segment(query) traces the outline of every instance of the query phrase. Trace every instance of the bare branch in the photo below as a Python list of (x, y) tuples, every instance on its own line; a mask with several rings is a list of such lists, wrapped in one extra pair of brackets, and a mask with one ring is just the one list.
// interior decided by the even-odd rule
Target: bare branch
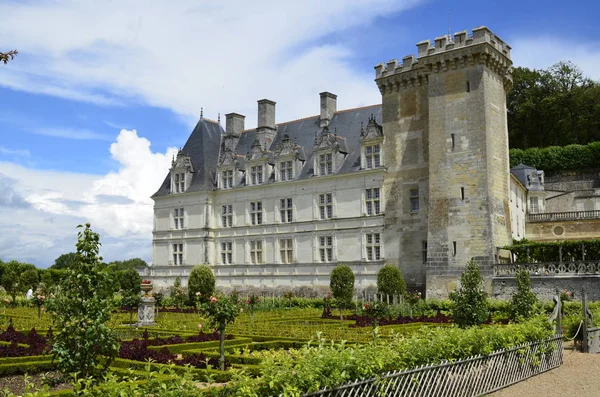
[(4, 53), (0, 52), (0, 62), (7, 64), (9, 60), (12, 60), (18, 53), (18, 51), (17, 50), (13, 50), (6, 53)]

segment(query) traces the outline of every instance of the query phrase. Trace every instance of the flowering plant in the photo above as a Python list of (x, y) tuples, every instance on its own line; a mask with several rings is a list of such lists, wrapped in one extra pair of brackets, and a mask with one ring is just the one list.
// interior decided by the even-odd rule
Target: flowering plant
[(219, 296), (211, 296), (207, 303), (198, 304), (199, 310), (208, 318), (209, 326), (219, 331), (220, 335), (220, 363), (221, 371), (225, 369), (224, 345), (226, 325), (233, 323), (240, 312), (237, 303), (237, 299), (233, 299), (223, 295)]
[(260, 302), (260, 298), (256, 295), (255, 294), (251, 294), (246, 301), (246, 303), (249, 307), (250, 311), (251, 324), (254, 325), (254, 309), (256, 305)]
[(145, 280), (142, 280), (141, 284), (152, 284), (152, 281), (147, 279), (143, 279)]
[(565, 289), (560, 292), (560, 297), (561, 301), (571, 301), (574, 297), (575, 296), (574, 292), (573, 292), (569, 290)]
[(385, 303), (381, 302), (373, 302), (369, 303), (365, 303), (363, 308), (365, 315), (373, 319), (374, 326), (377, 326), (379, 320), (389, 316), (389, 308)]
[(420, 301), (421, 297), (421, 292), (417, 291), (413, 291), (415, 292), (407, 292), (405, 296), (405, 297), (407, 301), (410, 305), (414, 305), (418, 303)]

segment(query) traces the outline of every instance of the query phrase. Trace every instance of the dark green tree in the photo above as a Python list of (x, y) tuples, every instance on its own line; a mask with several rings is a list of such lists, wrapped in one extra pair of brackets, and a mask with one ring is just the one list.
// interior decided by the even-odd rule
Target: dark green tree
[(115, 271), (121, 271), (134, 269), (148, 266), (147, 262), (140, 258), (134, 258), (123, 261), (114, 261), (107, 264)]
[(114, 290), (114, 280), (109, 271), (100, 265), (102, 259), (99, 255), (100, 243), (99, 235), (92, 231), (88, 222), (78, 233), (76, 260), (65, 271), (65, 277), (61, 282), (56, 297), (48, 302), (48, 309), (52, 316), (53, 327), (56, 331), (54, 337), (53, 354), (59, 368), (64, 374), (73, 376), (76, 372), (78, 378), (89, 378), (100, 379), (105, 373), (118, 351), (118, 344), (115, 332), (108, 327), (107, 322), (110, 320)]
[(451, 314), (454, 323), (461, 327), (466, 327), (479, 325), (485, 322), (489, 316), (489, 311), (487, 301), (487, 295), (484, 289), (483, 279), (479, 267), (475, 261), (469, 261), (466, 266), (465, 270), (462, 274), (460, 280), (460, 288), (450, 293), (450, 300), (452, 301)]
[(515, 273), (516, 289), (511, 298), (510, 309), (512, 319), (517, 321), (530, 318), (534, 313), (534, 308), (537, 301), (537, 297), (533, 292), (531, 286), (531, 281), (529, 273), (526, 269), (520, 269)]
[(0, 284), (12, 298), (14, 304), (16, 301), (16, 295), (25, 293), (30, 288), (35, 289), (38, 283), (37, 272), (34, 265), (20, 262), (14, 260), (4, 264), (4, 270), (0, 280)]
[(70, 253), (64, 254), (63, 254), (58, 257), (55, 261), (54, 265), (53, 265), (49, 268), (58, 270), (70, 268), (74, 263), (75, 264), (77, 260), (77, 254), (73, 252)]
[[(201, 302), (206, 302), (215, 293), (216, 283), (215, 277), (211, 269), (208, 265), (197, 265), (191, 270), (188, 282), (188, 296), (190, 301), (193, 302), (197, 300)], [(200, 296), (196, 296), (198, 292)]]
[(347, 265), (339, 264), (333, 270), (330, 277), (330, 287), (332, 294), (338, 305), (340, 310), (340, 318), (343, 322), (343, 314), (344, 310), (352, 301), (354, 290), (355, 277), (351, 269)]
[(406, 293), (406, 284), (402, 273), (400, 269), (395, 265), (387, 264), (380, 269), (377, 276), (377, 289), (380, 294), (391, 295), (402, 295)]

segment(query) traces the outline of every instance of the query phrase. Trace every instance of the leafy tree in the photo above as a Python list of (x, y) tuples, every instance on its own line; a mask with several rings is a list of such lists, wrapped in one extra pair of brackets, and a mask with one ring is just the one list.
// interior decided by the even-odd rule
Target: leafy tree
[(140, 258), (134, 258), (123, 261), (114, 261), (107, 264), (115, 271), (121, 271), (139, 268), (148, 266), (147, 262)]
[(13, 60), (14, 58), (18, 53), (18, 51), (16, 50), (12, 50), (5, 53), (1, 52), (0, 53), (0, 62), (6, 64), (10, 61), (8, 60)]
[(68, 268), (75, 264), (77, 260), (77, 253), (71, 252), (72, 253), (63, 254), (58, 257), (55, 261), (54, 265), (53, 265), (49, 268), (59, 270)]
[(406, 286), (404, 278), (400, 269), (396, 266), (389, 264), (387, 264), (380, 269), (377, 276), (377, 289), (380, 294), (391, 295), (402, 295), (406, 293)]
[(466, 266), (465, 270), (462, 274), (460, 280), (460, 288), (450, 293), (450, 300), (452, 301), (451, 314), (454, 322), (462, 328), (481, 324), (486, 321), (489, 315), (487, 300), (487, 295), (484, 290), (483, 281), (479, 267), (475, 261), (469, 261)]
[[(216, 283), (215, 277), (212, 271), (208, 265), (197, 265), (191, 270), (188, 282), (188, 292), (189, 300), (194, 302), (197, 297), (202, 302), (207, 301), (209, 297), (213, 295), (215, 291)], [(199, 292), (199, 296), (195, 295)]]
[[(114, 280), (108, 271), (99, 265), (102, 259), (99, 255), (100, 241), (99, 235), (92, 231), (88, 222), (83, 230), (78, 231), (77, 252), (77, 260), (65, 270), (66, 274), (60, 285), (60, 289), (56, 297), (48, 302), (48, 309), (51, 314), (54, 327), (57, 331), (54, 336), (53, 354), (62, 373), (72, 375), (78, 373), (77, 377), (91, 377), (97, 380), (105, 373), (118, 351), (118, 343), (114, 331), (109, 328), (107, 324), (111, 317), (112, 301), (114, 291), (113, 284)], [(80, 224), (77, 228), (83, 228)]]
[(25, 263), (21, 263), (13, 260), (4, 264), (4, 271), (0, 280), (0, 284), (12, 298), (14, 304), (16, 301), (16, 297), (18, 294), (25, 293), (30, 288), (34, 288), (37, 286), (38, 278), (34, 265)]
[(141, 285), (142, 279), (138, 272), (134, 269), (130, 269), (119, 272), (119, 284), (120, 288), (124, 295), (139, 295), (141, 291)]
[(343, 322), (343, 312), (347, 305), (351, 303), (354, 290), (355, 277), (351, 269), (346, 265), (340, 264), (333, 269), (330, 278), (330, 287), (333, 296), (336, 300), (339, 306), (340, 312), (340, 318)]
[(43, 285), (45, 291), (49, 291), (54, 289), (60, 282), (64, 277), (64, 271), (50, 268), (48, 269), (40, 269), (43, 271), (40, 273), (40, 280)]
[(515, 273), (516, 289), (512, 296), (510, 304), (510, 310), (512, 318), (515, 320), (529, 319), (534, 313), (534, 307), (537, 301), (537, 296), (532, 292), (531, 283), (529, 272), (525, 269), (520, 269)]

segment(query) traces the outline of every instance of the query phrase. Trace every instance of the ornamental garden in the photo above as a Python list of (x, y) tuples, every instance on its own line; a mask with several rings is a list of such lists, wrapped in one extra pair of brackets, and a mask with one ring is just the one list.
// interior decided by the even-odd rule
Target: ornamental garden
[[(517, 290), (509, 301), (490, 300), (483, 290), (483, 281), (476, 262), (466, 264), (459, 288), (446, 300), (425, 300), (417, 293), (407, 291), (400, 269), (390, 265), (383, 267), (378, 276), (377, 291), (365, 299), (355, 296), (354, 276), (348, 267), (339, 264), (330, 276), (330, 294), (308, 298), (290, 291), (280, 297), (232, 292), (226, 296), (215, 289), (215, 279), (209, 266), (197, 266), (191, 273), (187, 289), (177, 280), (167, 295), (153, 294), (156, 304), (153, 325), (138, 327), (136, 308), (142, 303), (141, 290), (149, 297), (152, 284), (132, 272), (118, 280), (100, 264), (100, 238), (88, 225), (80, 226), (77, 242), (77, 259), (60, 282), (49, 287), (42, 282), (28, 299), (8, 292), (0, 310), (0, 374), (4, 395), (165, 396), (297, 396), (420, 366), (461, 360), (519, 346), (519, 354), (527, 356), (524, 344), (550, 340), (557, 331), (566, 336), (576, 335), (581, 318), (581, 304), (575, 300), (573, 291), (560, 291), (562, 329), (557, 330), (549, 320), (556, 303), (539, 301), (532, 292), (528, 272), (517, 272)], [(589, 309), (600, 319), (600, 304), (590, 303)], [(533, 365), (540, 365), (541, 355)]]

